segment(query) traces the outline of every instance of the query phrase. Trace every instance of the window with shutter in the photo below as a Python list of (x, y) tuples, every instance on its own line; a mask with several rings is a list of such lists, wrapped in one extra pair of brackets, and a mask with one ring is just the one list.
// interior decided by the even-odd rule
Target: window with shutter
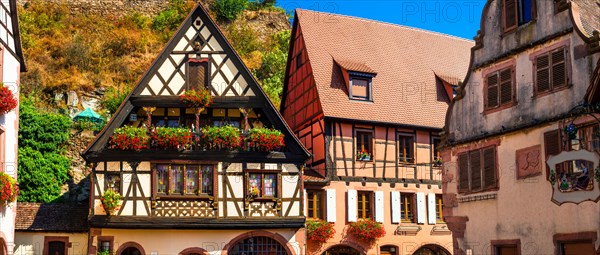
[(503, 32), (509, 32), (521, 25), (528, 23), (534, 19), (536, 14), (534, 6), (534, 0), (503, 0)]
[(497, 108), (497, 107), (509, 105), (513, 103), (514, 93), (513, 72), (514, 72), (512, 67), (508, 67), (491, 73), (487, 75), (486, 80), (486, 88), (485, 90), (487, 103), (486, 106), (486, 110)]
[(498, 187), (497, 180), (497, 165), (496, 146), (492, 146), (478, 149), (463, 153), (458, 156), (459, 177), (458, 189), (459, 193), (465, 193), (485, 191), (496, 188)]
[(459, 192), (467, 192), (469, 189), (469, 164), (468, 162), (469, 158), (467, 153), (463, 153), (458, 156), (459, 171), (458, 176), (459, 180), (458, 184), (458, 188)]
[(513, 95), (512, 75), (513, 71), (510, 67), (509, 69), (505, 69), (501, 71), (499, 75), (500, 77), (500, 105), (504, 104), (509, 103), (512, 101)]
[(517, 0), (504, 0), (503, 3), (503, 15), (504, 13), (503, 20), (503, 24), (504, 32), (510, 31), (511, 30), (517, 27), (518, 23), (518, 11), (517, 7), (518, 7)]
[(484, 183), (484, 187), (485, 189), (497, 187), (496, 176), (496, 147), (488, 147), (490, 148), (483, 149), (483, 160), (484, 164), (483, 167)]
[(188, 63), (188, 73), (187, 77), (188, 85), (187, 89), (197, 89), (204, 88), (208, 87), (208, 71), (207, 73), (208, 65), (208, 59), (203, 59), (199, 60), (195, 59), (190, 59)]
[(538, 94), (555, 90), (567, 87), (568, 83), (567, 61), (566, 60), (567, 56), (567, 51), (566, 47), (561, 47), (559, 49), (542, 54), (536, 57), (535, 62), (535, 93)]
[(481, 167), (481, 158), (479, 149), (474, 151), (469, 152), (469, 165), (471, 177), (470, 180), (471, 185), (470, 188), (471, 191), (477, 191), (481, 190), (482, 187), (481, 182), (482, 184)]
[(487, 79), (487, 108), (493, 108), (498, 106), (499, 105), (498, 100), (498, 77), (497, 73), (492, 73), (494, 74), (489, 75)]

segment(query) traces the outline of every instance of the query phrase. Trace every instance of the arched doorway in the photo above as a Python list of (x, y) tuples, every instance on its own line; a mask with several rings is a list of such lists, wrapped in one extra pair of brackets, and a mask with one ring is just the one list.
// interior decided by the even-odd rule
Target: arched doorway
[(239, 241), (233, 245), (231, 249), (229, 249), (228, 254), (233, 255), (259, 254), (263, 255), (289, 255), (284, 246), (276, 240), (272, 238), (265, 236), (254, 236)]
[(334, 246), (328, 249), (320, 255), (361, 255), (361, 252), (357, 250), (356, 249), (346, 245), (336, 245), (338, 246)]
[(444, 248), (438, 245), (432, 245), (427, 245), (423, 246), (413, 253), (413, 255), (450, 255), (450, 253)]
[(123, 244), (122, 244), (117, 251), (116, 255), (145, 255), (145, 252), (141, 245), (137, 243), (133, 242), (127, 242)]
[(0, 237), (0, 255), (3, 255), (8, 254), (8, 251), (6, 243), (4, 239)]
[(180, 252), (179, 255), (205, 255), (209, 253), (205, 250), (201, 248), (197, 247), (191, 247), (193, 248), (188, 248)]

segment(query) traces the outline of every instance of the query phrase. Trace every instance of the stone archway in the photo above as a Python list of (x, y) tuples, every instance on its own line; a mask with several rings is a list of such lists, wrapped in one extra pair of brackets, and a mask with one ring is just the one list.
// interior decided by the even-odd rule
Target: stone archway
[(197, 254), (201, 255), (205, 255), (209, 254), (205, 249), (197, 247), (193, 247), (191, 248), (187, 248), (180, 252), (179, 255), (197, 255)]
[(324, 251), (321, 255), (362, 255), (363, 253), (357, 249), (348, 245), (336, 245), (331, 247)]
[(141, 245), (135, 242), (127, 242), (123, 244), (122, 244), (119, 248), (115, 254), (120, 255), (146, 255), (145, 251)]
[(421, 247), (412, 254), (415, 255), (450, 255), (450, 252), (443, 247), (438, 245), (432, 244), (428, 244)]
[(0, 237), (0, 254), (8, 254), (8, 249), (5, 239), (2, 237)]
[(289, 243), (284, 237), (277, 233), (273, 233), (266, 231), (259, 230), (245, 233), (238, 236), (230, 241), (223, 249), (222, 255), (230, 255), (247, 254), (245, 253), (249, 248), (254, 252), (261, 250), (269, 254), (278, 255), (296, 255), (296, 254)]

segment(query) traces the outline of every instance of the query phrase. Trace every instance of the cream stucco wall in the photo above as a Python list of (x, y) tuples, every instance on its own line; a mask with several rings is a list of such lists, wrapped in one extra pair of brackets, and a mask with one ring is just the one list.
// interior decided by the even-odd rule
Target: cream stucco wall
[[(114, 251), (116, 251), (124, 244), (128, 242), (134, 242), (139, 244), (144, 250), (146, 255), (176, 255), (188, 248), (198, 247), (203, 249), (212, 255), (221, 255), (227, 244), (235, 238), (253, 230), (137, 230), (115, 229), (101, 229), (101, 236), (114, 236)], [(304, 244), (297, 241), (298, 239), (297, 235), (303, 233), (294, 229), (269, 229), (268, 232), (278, 234), (286, 240), (293, 251), (294, 255), (299, 255), (304, 248)], [(97, 238), (94, 238), (92, 245), (97, 245)]]
[(42, 232), (29, 232), (17, 231), (15, 234), (15, 240), (14, 255), (40, 255), (43, 253), (44, 245), (44, 239), (46, 236), (51, 237), (63, 237), (65, 236), (69, 238), (70, 248), (68, 248), (68, 255), (83, 255), (88, 254), (88, 233), (64, 233)]
[[(459, 194), (458, 199), (466, 197), (487, 194), (496, 194), (497, 198), (488, 200), (468, 202), (459, 202), (457, 207), (453, 208), (453, 216), (468, 216), (464, 239), (460, 239), (460, 247), (464, 251), (471, 249), (473, 255), (490, 254), (490, 240), (520, 239), (522, 254), (554, 254), (553, 235), (560, 233), (571, 233), (591, 231), (597, 232), (600, 225), (600, 205), (596, 202), (589, 201), (578, 204), (568, 203), (559, 206), (551, 201), (552, 193), (552, 186), (546, 179), (545, 168), (542, 167), (542, 175), (519, 180), (516, 176), (516, 150), (536, 145), (542, 145), (541, 161), (545, 167), (544, 146), (544, 133), (558, 128), (557, 122), (547, 125), (499, 137), (500, 143), (497, 148), (499, 176), (499, 190), (490, 192), (463, 196)], [(457, 176), (457, 156), (456, 152), (465, 146), (459, 146), (452, 149), (452, 161), (445, 164), (446, 174)], [(448, 184), (445, 193), (458, 194), (456, 182), (454, 181)], [(600, 245), (597, 241), (596, 248)]]

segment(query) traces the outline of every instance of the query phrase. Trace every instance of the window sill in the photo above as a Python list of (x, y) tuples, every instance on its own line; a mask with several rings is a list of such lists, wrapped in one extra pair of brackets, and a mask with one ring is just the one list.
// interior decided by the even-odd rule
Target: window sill
[(208, 195), (156, 195), (153, 200), (214, 200), (214, 196)]
[(497, 198), (497, 191), (496, 193), (495, 191), (499, 190), (497, 188), (493, 190), (495, 192), (484, 193), (485, 192), (475, 193), (465, 194), (461, 194), (458, 198), (458, 202), (460, 203), (464, 203), (469, 202), (486, 200), (495, 199)]
[(503, 105), (497, 106), (499, 107), (485, 109), (483, 112), (483, 115), (486, 115), (504, 110), (510, 108), (511, 108), (517, 105), (519, 103), (515, 101), (514, 101), (510, 103), (506, 103)]
[(511, 34), (515, 33), (520, 30), (522, 30), (530, 26), (534, 26), (534, 25), (537, 21), (537, 19), (535, 18), (531, 18), (533, 19), (527, 22), (516, 26), (508, 30), (502, 32), (501, 37), (502, 38), (503, 38)]
[(533, 92), (535, 93), (534, 94), (531, 98), (534, 100), (559, 92), (565, 90), (569, 89), (574, 86), (572, 85), (574, 84), (567, 84), (566, 86), (560, 87), (556, 89), (551, 90), (538, 93)]

